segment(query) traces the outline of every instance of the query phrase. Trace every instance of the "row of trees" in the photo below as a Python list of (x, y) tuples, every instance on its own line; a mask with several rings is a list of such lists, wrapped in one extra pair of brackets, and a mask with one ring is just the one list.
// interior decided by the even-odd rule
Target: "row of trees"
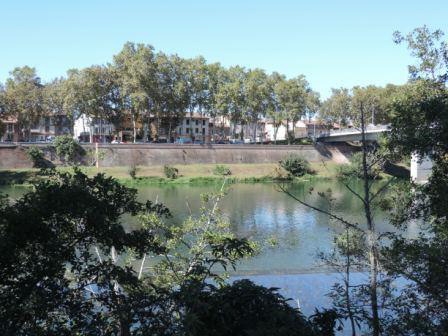
[(14, 69), (4, 86), (0, 85), (0, 112), (2, 116), (12, 115), (17, 118), (19, 127), (26, 137), (32, 123), (45, 115), (64, 114), (73, 120), (82, 114), (92, 117), (107, 120), (119, 126), (125, 117), (131, 117), (134, 131), (134, 139), (137, 139), (137, 124), (147, 124), (150, 118), (155, 118), (157, 127), (163, 127), (170, 133), (186, 113), (196, 112), (213, 117), (222, 117), (232, 121), (233, 125), (243, 125), (256, 124), (261, 117), (270, 117), (278, 124), (280, 120), (296, 121), (305, 116), (315, 115), (319, 106), (319, 95), (311, 89), (304, 75), (289, 79), (278, 73), (269, 74), (259, 69), (247, 69), (237, 66), (226, 68), (217, 63), (207, 63), (203, 57), (185, 59), (178, 56), (155, 52), (153, 46), (128, 42), (118, 54), (114, 55), (112, 63), (105, 65), (96, 65), (82, 69), (68, 70), (66, 78), (58, 78), (44, 84), (38, 76), (35, 69), (27, 66)]
[(359, 127), (361, 118), (360, 111), (360, 106), (363, 105), (366, 119), (366, 122), (374, 125), (381, 124), (389, 124), (392, 119), (392, 103), (395, 97), (404, 86), (389, 84), (384, 87), (380, 87), (371, 85), (364, 87), (355, 86), (351, 89), (344, 88), (332, 89), (332, 93), (330, 97), (324, 101), (320, 109), (320, 117), (329, 123), (337, 122), (344, 126), (351, 124)]

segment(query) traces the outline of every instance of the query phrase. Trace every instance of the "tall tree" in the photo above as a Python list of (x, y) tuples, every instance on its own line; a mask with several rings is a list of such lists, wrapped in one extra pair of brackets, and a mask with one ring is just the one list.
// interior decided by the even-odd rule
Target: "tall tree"
[(286, 120), (286, 127), (288, 143), (289, 144), (294, 136), (290, 132), (290, 125), (292, 122), (294, 130), (295, 123), (301, 119), (306, 114), (307, 98), (307, 93), (309, 89), (308, 83), (303, 76), (299, 76), (282, 82), (281, 81), (277, 91), (278, 100)]
[(447, 76), (448, 72), (448, 45), (444, 39), (444, 33), (440, 30), (431, 31), (427, 26), (422, 26), (405, 35), (404, 35), (397, 31), (394, 34), (394, 40), (396, 44), (406, 43), (410, 51), (411, 55), (417, 59), (418, 64), (407, 66), (412, 79), (427, 79), (436, 82), (445, 82), (448, 80)]
[(207, 66), (207, 71), (209, 79), (208, 82), (209, 105), (208, 114), (213, 120), (213, 125), (211, 131), (212, 136), (215, 134), (216, 122), (218, 116), (221, 116), (221, 112), (219, 108), (218, 101), (218, 96), (221, 86), (223, 85), (227, 78), (226, 70), (222, 67), (220, 63), (212, 63)]
[(182, 59), (176, 55), (169, 56), (159, 52), (156, 57), (157, 73), (156, 116), (157, 114), (157, 127), (161, 126), (167, 128), (168, 140), (170, 140), (172, 131), (179, 123), (185, 115), (189, 102), (187, 86), (186, 80), (183, 73), (184, 64)]
[(270, 106), (271, 101), (270, 101), (268, 77), (264, 71), (260, 69), (248, 70), (247, 76), (244, 83), (245, 107), (244, 119), (245, 119), (247, 123), (251, 123), (253, 127), (253, 134), (252, 138), (255, 143), (256, 140), (256, 133), (259, 119), (264, 116), (265, 116)]
[[(209, 81), (208, 70), (205, 59), (202, 57), (197, 57), (193, 59), (184, 59), (182, 62), (182, 74), (184, 79), (185, 87), (187, 91), (188, 107), (188, 111), (191, 119), (195, 111), (203, 115), (204, 112), (209, 110), (211, 103), (209, 95)], [(193, 132), (193, 126), (190, 121), (190, 135), (193, 139), (195, 136)]]
[[(231, 132), (233, 139), (236, 135), (236, 125), (239, 124), (244, 125), (243, 113), (245, 109), (247, 99), (244, 90), (244, 85), (247, 74), (244, 68), (237, 66), (229, 68), (226, 74), (222, 85), (219, 86), (216, 96), (216, 104), (221, 116), (227, 118), (231, 121), (233, 128)], [(239, 135), (243, 138), (243, 132)]]
[(119, 86), (123, 109), (122, 113), (126, 114), (129, 113), (132, 119), (133, 131), (133, 140), (135, 143), (137, 136), (137, 127), (136, 125), (138, 121), (144, 121), (144, 116), (154, 110), (156, 93), (157, 88), (156, 81), (156, 68), (154, 50), (152, 46), (127, 42), (119, 53), (114, 56), (113, 69), (118, 79)]
[(350, 108), (351, 102), (351, 98), (350, 91), (345, 88), (336, 89), (332, 88), (332, 95), (326, 100), (324, 102), (320, 111), (320, 117), (330, 123), (336, 122), (345, 125), (349, 123), (352, 117)]
[(6, 117), (6, 97), (4, 87), (2, 83), (0, 83), (0, 137), (3, 136), (4, 133), (6, 128), (2, 120), (2, 119)]
[[(84, 114), (99, 121), (102, 129), (102, 123), (106, 120), (116, 125), (119, 124), (123, 116), (120, 112), (122, 109), (122, 102), (117, 79), (114, 75), (113, 71), (110, 67), (102, 66), (93, 66), (80, 70), (68, 70), (66, 104), (78, 115)], [(100, 135), (105, 142), (105, 135), (100, 129)]]
[(389, 142), (390, 149), (403, 154), (417, 154), (421, 157), (429, 156), (433, 161), (432, 173), (428, 183), (422, 186), (412, 186), (412, 190), (403, 190), (393, 196), (391, 209), (393, 222), (398, 228), (404, 231), (409, 223), (418, 223), (420, 233), (417, 239), (407, 239), (405, 234), (397, 234), (389, 247), (385, 251), (387, 269), (392, 275), (406, 279), (406, 284), (397, 295), (393, 313), (396, 318), (388, 321), (388, 331), (392, 334), (444, 335), (448, 329), (448, 293), (446, 286), (448, 279), (447, 265), (448, 227), (447, 195), (448, 181), (448, 93), (446, 87), (448, 73), (447, 64), (447, 46), (441, 31), (432, 32), (426, 27), (416, 29), (404, 37), (398, 33), (394, 34), (397, 42), (406, 42), (413, 56), (417, 57), (417, 64), (409, 67), (411, 82), (400, 90), (396, 96), (392, 105), (393, 116), (391, 135)]
[(67, 89), (67, 82), (65, 78), (56, 78), (50, 82), (45, 85), (44, 90), (44, 111), (45, 115), (53, 118), (56, 127), (58, 127), (60, 132), (66, 133), (66, 129), (72, 132), (70, 125), (73, 125), (76, 116), (67, 98), (68, 94)]
[(28, 66), (18, 67), (9, 73), (12, 76), (7, 79), (5, 89), (6, 110), (8, 114), (17, 118), (17, 126), (21, 132), (21, 140), (29, 140), (30, 130), (31, 125), (38, 121), (42, 114), (43, 110), (43, 86), (40, 79), (37, 75), (35, 69)]
[(286, 78), (278, 73), (274, 72), (269, 77), (269, 97), (271, 102), (270, 107), (267, 112), (268, 117), (272, 123), (274, 130), (274, 142), (276, 145), (277, 139), (278, 128), (282, 125), (285, 118), (284, 110), (283, 110), (280, 99), (280, 95), (283, 89)]

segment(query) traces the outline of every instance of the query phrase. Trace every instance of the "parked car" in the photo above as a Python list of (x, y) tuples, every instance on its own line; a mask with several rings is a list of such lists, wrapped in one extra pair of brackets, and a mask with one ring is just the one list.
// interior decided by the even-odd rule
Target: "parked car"
[(177, 138), (175, 143), (178, 144), (191, 144), (193, 143), (191, 139), (189, 138)]
[(120, 144), (121, 142), (119, 141), (121, 140), (115, 139), (111, 141), (111, 144)]

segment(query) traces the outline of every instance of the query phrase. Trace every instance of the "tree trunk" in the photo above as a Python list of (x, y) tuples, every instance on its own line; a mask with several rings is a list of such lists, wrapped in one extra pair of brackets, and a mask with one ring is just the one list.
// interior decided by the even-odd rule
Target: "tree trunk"
[(296, 138), (295, 133), (295, 123), (297, 122), (293, 121), (292, 128), (292, 133), (294, 137), (294, 142)]
[(289, 119), (286, 119), (286, 132), (287, 142), (289, 146), (291, 143), (289, 133)]
[(136, 122), (134, 113), (132, 113), (132, 117), (133, 131), (133, 143), (136, 143)]
[(170, 119), (169, 126), (168, 135), (167, 142), (170, 143), (171, 141), (171, 135), (172, 123)]
[(369, 258), (370, 278), (370, 297), (371, 301), (373, 336), (380, 336), (380, 327), (378, 309), (377, 281), (378, 275), (378, 251), (375, 226), (372, 216), (370, 195), (368, 166), (367, 159), (367, 147), (365, 135), (365, 117), (363, 107), (363, 105), (360, 106), (361, 118), (362, 140), (362, 162), (363, 176), (364, 202), (364, 210), (367, 223), (367, 241)]
[(257, 122), (255, 120), (254, 125), (254, 127), (253, 140), (255, 144), (256, 142), (257, 126)]
[(346, 227), (346, 239), (347, 243), (346, 270), (345, 269), (346, 274), (346, 278), (344, 282), (345, 283), (346, 301), (346, 306), (349, 317), (350, 322), (352, 331), (352, 336), (356, 336), (356, 327), (354, 319), (354, 315), (352, 311), (352, 309), (350, 297), (350, 281), (351, 263), (350, 242), (350, 238), (349, 229), (347, 225)]
[(122, 319), (120, 321), (120, 331), (119, 335), (122, 336), (131, 336), (130, 328), (130, 324), (129, 322)]
[(275, 118), (273, 121), (274, 132), (273, 136), (274, 134), (274, 144), (277, 144), (277, 137), (279, 125), (277, 124), (276, 123)]

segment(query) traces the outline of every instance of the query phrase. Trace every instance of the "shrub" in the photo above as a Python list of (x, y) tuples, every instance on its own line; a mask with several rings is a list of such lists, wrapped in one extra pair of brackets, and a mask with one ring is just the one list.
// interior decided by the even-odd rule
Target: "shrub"
[(44, 154), (42, 150), (41, 150), (36, 146), (32, 146), (26, 151), (27, 155), (33, 163), (33, 167), (36, 168), (47, 168), (47, 161), (44, 157)]
[(176, 179), (178, 176), (178, 169), (174, 167), (167, 165), (165, 165), (164, 168), (164, 173), (166, 177), (172, 179)]
[(138, 170), (135, 164), (132, 164), (132, 165), (128, 167), (128, 173), (132, 179), (136, 179), (137, 174), (137, 170)]
[(213, 173), (214, 175), (227, 176), (231, 175), (231, 171), (230, 168), (224, 165), (216, 165), (214, 169), (213, 168)]
[(86, 153), (84, 149), (69, 135), (62, 135), (64, 136), (59, 136), (55, 138), (54, 145), (57, 154), (62, 162), (73, 164), (77, 163)]
[(289, 154), (288, 156), (279, 162), (280, 166), (284, 169), (291, 175), (297, 177), (299, 177), (311, 172), (310, 168), (309, 163), (305, 158), (299, 155), (295, 154)]
[[(344, 178), (349, 178), (353, 177), (358, 178), (363, 178), (362, 157), (362, 152), (357, 152), (351, 156), (349, 164), (344, 164), (338, 167), (338, 176)], [(374, 155), (368, 152), (367, 159), (368, 173), (367, 175), (368, 179), (377, 179), (381, 178), (380, 174), (381, 168), (375, 161)]]

